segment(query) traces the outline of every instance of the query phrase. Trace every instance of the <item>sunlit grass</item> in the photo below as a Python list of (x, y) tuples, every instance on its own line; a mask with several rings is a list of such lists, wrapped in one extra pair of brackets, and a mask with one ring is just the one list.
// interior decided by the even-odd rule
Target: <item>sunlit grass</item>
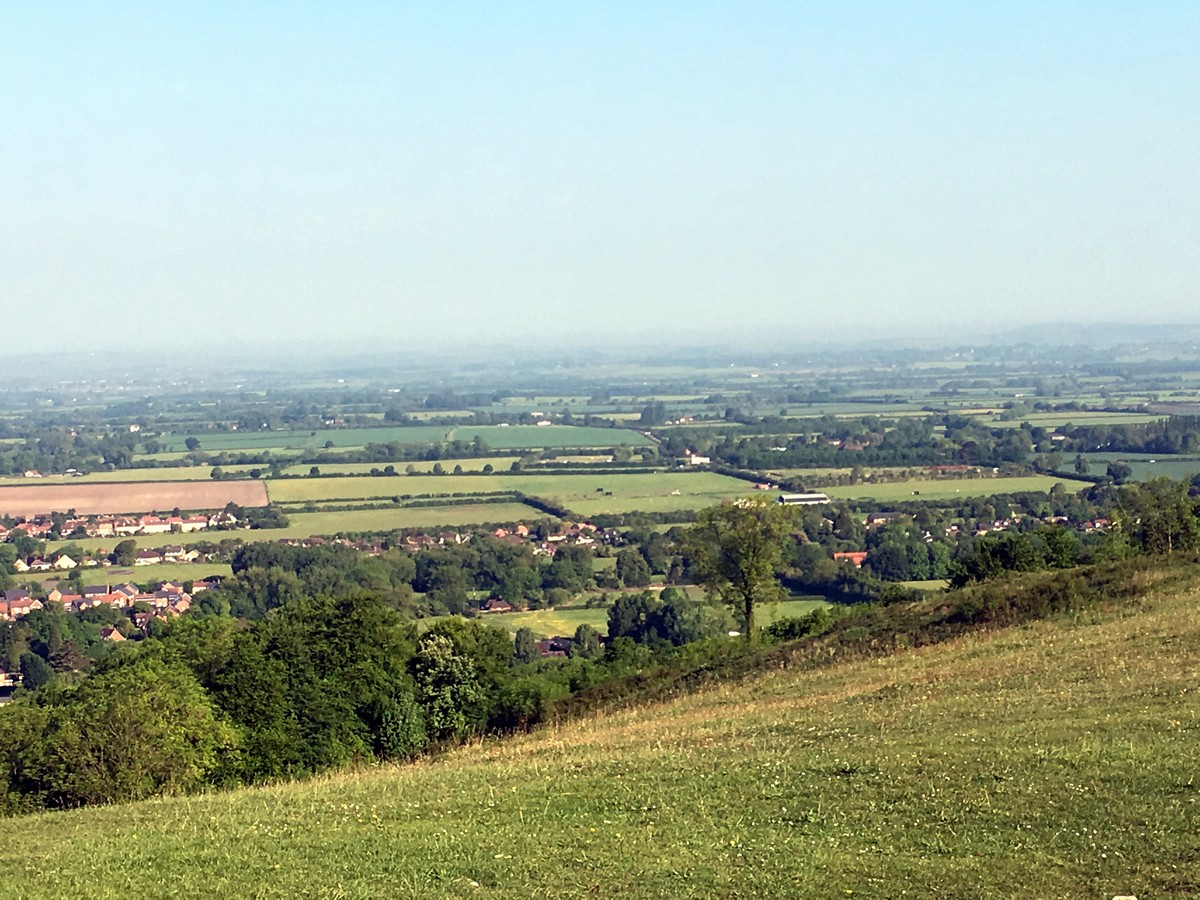
[(662, 705), (647, 706), (466, 747), (432, 762), (338, 774), (302, 784), (24, 818), (11, 824), (14, 837), (0, 848), (0, 875), (10, 896), (333, 896), (990, 897), (1194, 896), (1200, 888), (1195, 826), (1200, 798), (1200, 629), (1196, 591), (1150, 594), (1133, 615), (1127, 610), (967, 637), (928, 649), (817, 670), (777, 670)]
[(1061, 484), (1069, 492), (1077, 492), (1090, 487), (1091, 483), (1067, 478), (1037, 475), (1032, 476), (992, 477), (960, 479), (917, 479), (888, 483), (823, 487), (819, 489), (834, 499), (871, 499), (883, 502), (918, 499), (923, 500), (939, 500), (992, 495), (1002, 493), (1033, 492), (1047, 492), (1056, 484)]

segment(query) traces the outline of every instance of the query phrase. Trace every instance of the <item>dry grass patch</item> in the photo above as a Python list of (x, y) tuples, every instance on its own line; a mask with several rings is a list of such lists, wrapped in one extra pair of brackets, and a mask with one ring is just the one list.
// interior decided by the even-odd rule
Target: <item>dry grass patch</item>
[(75, 482), (61, 485), (11, 486), (0, 487), (0, 515), (21, 516), (45, 515), (74, 509), (78, 515), (127, 514), (170, 511), (175, 508), (183, 510), (219, 510), (231, 502), (244, 507), (264, 506), (268, 503), (265, 483), (255, 480), (197, 482), (143, 482), (112, 484)]

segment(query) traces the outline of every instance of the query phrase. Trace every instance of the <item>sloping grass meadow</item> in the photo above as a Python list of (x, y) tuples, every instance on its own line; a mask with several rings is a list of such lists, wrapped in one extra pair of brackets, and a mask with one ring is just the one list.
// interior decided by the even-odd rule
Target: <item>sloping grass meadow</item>
[(10, 896), (67, 897), (845, 897), (1185, 897), (1200, 894), (1200, 640), (1199, 591), (1176, 583), (1104, 610), (958, 638), (927, 648), (816, 668), (778, 668), (669, 702), (609, 712), (519, 737), (479, 742), (423, 763), (338, 774), (306, 783), (26, 817), (14, 822), (0, 852), (0, 876)]

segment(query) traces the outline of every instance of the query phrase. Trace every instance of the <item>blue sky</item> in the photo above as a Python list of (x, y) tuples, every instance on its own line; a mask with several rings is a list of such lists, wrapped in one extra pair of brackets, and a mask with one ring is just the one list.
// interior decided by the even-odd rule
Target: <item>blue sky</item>
[[(0, 6), (0, 302), (27, 322), (55, 312), (85, 339), (153, 341), (374, 339), (401, 348), (470, 338), (549, 342), (591, 336), (666, 339), (910, 334), (1070, 320), (1197, 321), (1200, 224), (1200, 3), (1114, 4), (826, 3), (428, 4), (53, 3)], [(46, 334), (8, 329), (5, 346), (43, 345)]]

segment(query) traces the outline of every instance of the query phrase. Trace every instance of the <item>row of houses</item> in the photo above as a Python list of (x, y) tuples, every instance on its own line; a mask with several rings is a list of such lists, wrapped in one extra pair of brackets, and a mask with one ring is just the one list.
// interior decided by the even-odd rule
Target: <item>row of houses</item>
[(510, 528), (498, 528), (490, 533), (493, 538), (516, 544), (533, 543), (535, 554), (553, 556), (556, 548), (563, 546), (591, 546), (599, 544), (618, 545), (624, 542), (620, 532), (615, 529), (602, 529), (588, 522), (573, 523), (568, 521), (563, 523), (552, 533), (540, 538), (537, 531), (524, 524), (518, 524)]
[(64, 592), (56, 588), (51, 590), (42, 598), (33, 597), (27, 589), (6, 590), (0, 596), (0, 621), (11, 621), (54, 603), (61, 604), (64, 610), (76, 613), (102, 606), (129, 610), (140, 604), (145, 604), (150, 610), (172, 615), (182, 614), (190, 608), (193, 595), (219, 586), (218, 577), (193, 582), (189, 592), (178, 582), (162, 582), (152, 591), (143, 591), (132, 583), (86, 586), (78, 593)]
[[(112, 562), (104, 556), (99, 558), (89, 557), (77, 560), (66, 554), (51, 558), (33, 557), (14, 560), (13, 567), (17, 573), (60, 571), (67, 571), (80, 567), (112, 566)], [(185, 548), (181, 546), (167, 546), (159, 548), (150, 548), (136, 553), (133, 564), (137, 566), (142, 566), (166, 563), (183, 563), (200, 561), (204, 556), (197, 550)]]
[[(587, 522), (578, 523), (564, 522), (551, 534), (540, 537), (536, 529), (522, 523), (508, 527), (500, 527), (488, 533), (490, 537), (514, 544), (532, 544), (534, 555), (553, 557), (560, 546), (589, 546), (601, 543), (616, 545), (623, 543), (620, 533), (614, 529), (601, 529)], [(420, 533), (406, 535), (398, 546), (412, 552), (437, 549), (470, 543), (473, 538), (472, 532), (445, 531), (436, 534)], [(347, 546), (371, 555), (382, 553), (391, 545), (384, 538), (351, 540), (343, 538), (308, 537), (302, 538), (281, 539), (279, 543), (291, 546), (314, 547), (332, 543)]]
[(80, 517), (65, 519), (57, 529), (53, 516), (36, 516), (17, 523), (10, 528), (0, 522), (0, 541), (6, 540), (12, 532), (22, 532), (39, 539), (46, 539), (55, 531), (64, 538), (72, 536), (97, 538), (112, 537), (131, 537), (172, 533), (191, 533), (217, 527), (237, 524), (238, 520), (235, 515), (222, 511), (211, 515), (197, 514), (188, 515), (96, 516)]

